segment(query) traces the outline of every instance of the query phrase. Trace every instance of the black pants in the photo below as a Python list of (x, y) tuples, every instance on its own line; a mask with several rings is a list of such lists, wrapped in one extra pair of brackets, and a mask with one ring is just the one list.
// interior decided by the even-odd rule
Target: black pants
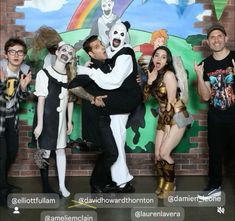
[[(97, 147), (101, 145), (100, 135), (99, 130), (99, 115), (96, 110), (96, 109), (93, 104), (92, 105), (89, 101), (83, 100), (82, 101), (82, 138), (87, 141), (92, 142), (93, 145), (97, 146)], [(91, 124), (92, 121), (92, 127), (90, 126)]]
[(17, 131), (15, 127), (15, 118), (6, 118), (5, 127), (5, 134), (2, 136), (0, 136), (0, 186), (1, 190), (6, 188), (7, 184), (8, 171), (10, 167), (15, 160), (18, 149), (19, 144), (18, 135)]
[(223, 122), (218, 118), (215, 116), (209, 114), (211, 113), (208, 113), (208, 134), (209, 156), (209, 186), (215, 188), (219, 187), (222, 183), (223, 161), (225, 154), (227, 154), (227, 160), (234, 160), (235, 137), (235, 123), (227, 123)]
[(101, 137), (101, 148), (102, 152), (98, 159), (96, 163), (93, 171), (91, 177), (90, 183), (91, 185), (95, 185), (101, 188), (103, 188), (107, 183), (108, 185), (111, 181), (111, 167), (118, 157), (118, 151), (116, 143), (111, 129), (110, 124), (111, 121), (109, 116), (100, 116), (99, 119), (99, 126)]

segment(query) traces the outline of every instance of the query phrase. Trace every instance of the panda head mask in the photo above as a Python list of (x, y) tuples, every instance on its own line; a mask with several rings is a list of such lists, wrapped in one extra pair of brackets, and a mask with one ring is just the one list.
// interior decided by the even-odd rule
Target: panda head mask
[(110, 45), (112, 51), (117, 51), (121, 49), (124, 45), (129, 43), (129, 37), (128, 30), (130, 26), (129, 22), (119, 22), (121, 23), (116, 23), (111, 29), (109, 33)]

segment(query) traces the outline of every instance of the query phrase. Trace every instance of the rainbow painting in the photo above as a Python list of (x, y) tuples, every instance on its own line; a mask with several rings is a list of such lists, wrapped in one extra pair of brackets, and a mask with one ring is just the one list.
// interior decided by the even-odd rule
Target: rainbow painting
[[(93, 25), (97, 18), (101, 16), (102, 14), (101, 4), (101, 0), (82, 0), (72, 17), (67, 27), (67, 31), (70, 31), (76, 29), (85, 28), (89, 28)], [(123, 16), (122, 15), (131, 3), (134, 0), (116, 0), (114, 5), (113, 12), (115, 14), (119, 17)]]

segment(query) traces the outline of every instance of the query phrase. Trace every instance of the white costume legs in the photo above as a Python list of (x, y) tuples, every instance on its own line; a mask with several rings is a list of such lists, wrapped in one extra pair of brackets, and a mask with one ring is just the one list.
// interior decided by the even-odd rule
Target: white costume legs
[(126, 139), (126, 125), (128, 118), (129, 114), (121, 114), (119, 115), (110, 115), (111, 121), (111, 129), (113, 133), (117, 146), (119, 155), (117, 161), (112, 165), (111, 170), (112, 180), (118, 184), (116, 185), (123, 187), (128, 182), (134, 178), (131, 174), (130, 176), (129, 170), (126, 163), (125, 143)]
[(64, 197), (68, 197), (70, 194), (70, 192), (66, 189), (65, 184), (65, 178), (66, 164), (66, 160), (65, 149), (57, 149), (56, 152), (56, 160), (58, 173), (59, 183), (59, 188), (61, 192)]

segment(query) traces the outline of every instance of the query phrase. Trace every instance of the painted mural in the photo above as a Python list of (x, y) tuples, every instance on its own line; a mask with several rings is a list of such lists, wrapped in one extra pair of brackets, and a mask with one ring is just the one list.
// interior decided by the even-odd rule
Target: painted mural
[[(206, 106), (199, 101), (195, 85), (196, 76), (193, 70), (193, 62), (202, 60), (201, 54), (192, 50), (192, 46), (200, 45), (205, 36), (200, 28), (194, 28), (194, 22), (201, 21), (204, 15), (210, 16), (212, 12), (209, 10), (204, 10), (203, 5), (195, 2), (195, 0), (114, 0), (114, 5), (112, 10), (113, 18), (123, 21), (129, 21), (131, 25), (130, 34), (130, 41), (136, 53), (136, 58), (139, 59), (142, 55), (141, 50), (137, 50), (138, 46), (144, 44), (154, 44), (151, 40), (155, 32), (164, 31), (164, 37), (167, 45), (175, 56), (180, 56), (182, 60), (187, 73), (188, 83), (188, 109), (191, 114), (197, 114), (199, 110), (206, 109)], [(18, 19), (16, 23), (25, 26), (26, 31), (35, 32), (40, 26), (45, 25), (52, 27), (59, 32), (64, 41), (68, 42), (73, 45), (76, 44), (79, 48), (79, 43), (91, 33), (97, 33), (103, 36), (104, 42), (109, 26), (101, 23), (99, 19), (103, 16), (104, 10), (101, 6), (101, 0), (33, 0), (31, 1), (25, 1), (24, 6), (17, 7), (16, 11), (25, 13), (24, 19)], [(144, 111), (142, 114), (142, 119), (134, 119), (128, 124), (127, 145), (126, 151), (135, 153), (144, 152), (152, 152), (154, 148), (154, 142), (157, 112), (157, 107), (155, 101), (150, 99), (144, 106)], [(174, 151), (183, 153), (196, 146), (196, 144), (190, 142), (190, 137), (197, 136), (198, 131), (206, 130), (206, 128), (200, 125), (195, 120), (190, 129), (187, 130), (182, 140)], [(73, 140), (81, 139), (81, 122), (80, 107), (78, 103), (73, 114), (74, 130), (72, 134), (68, 139)], [(29, 125), (32, 125), (34, 110), (34, 103), (26, 104), (23, 107), (28, 110), (25, 114), (21, 114), (21, 119), (27, 120)], [(219, 19), (227, 2), (220, 0), (220, 5), (214, 0), (217, 19)], [(82, 49), (77, 52), (80, 64), (84, 64), (89, 58)]]

